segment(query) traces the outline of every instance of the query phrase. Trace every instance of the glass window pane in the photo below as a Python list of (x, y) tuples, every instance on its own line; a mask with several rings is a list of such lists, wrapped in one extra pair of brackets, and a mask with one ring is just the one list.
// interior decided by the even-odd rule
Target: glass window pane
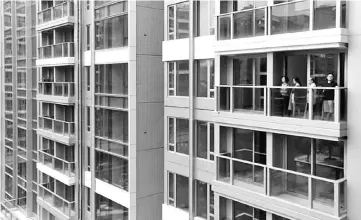
[(207, 184), (203, 182), (196, 180), (196, 216), (198, 216), (207, 219)]
[(310, 8), (310, 4), (308, 0), (304, 1), (274, 6), (271, 9), (271, 15), (272, 19), (271, 26), (271, 33), (273, 34), (290, 33), (294, 32), (307, 31), (309, 30)]
[(207, 97), (207, 93), (208, 77), (207, 79), (208, 73), (208, 60), (198, 60), (197, 62), (196, 60), (197, 76), (197, 97)]
[(176, 119), (176, 152), (189, 155), (189, 144), (188, 146), (189, 140), (189, 120), (187, 119)]
[(340, 179), (344, 177), (344, 146), (342, 141), (336, 142), (338, 141), (330, 141), (326, 140), (316, 139), (316, 154), (315, 175), (325, 178), (335, 180)]
[(188, 177), (185, 177), (180, 175), (176, 175), (176, 207), (182, 209), (186, 211), (188, 211), (189, 205), (189, 184)]
[(189, 36), (189, 2), (184, 2), (186, 3), (181, 3), (176, 5), (176, 16), (177, 14), (176, 23), (177, 35), (177, 39), (186, 38), (190, 37)]
[(177, 83), (176, 94), (178, 96), (188, 96), (189, 94), (189, 62), (187, 61), (181, 61), (177, 63), (177, 70), (176, 85)]
[(111, 200), (96, 193), (95, 196), (95, 206), (96, 212), (95, 210), (96, 219), (117, 220), (128, 220), (128, 208), (124, 207), (121, 205)]
[(332, 28), (336, 28), (336, 0), (315, 0), (314, 3), (314, 28), (315, 30)]
[(195, 122), (197, 123), (197, 157), (207, 159), (207, 122), (199, 121)]

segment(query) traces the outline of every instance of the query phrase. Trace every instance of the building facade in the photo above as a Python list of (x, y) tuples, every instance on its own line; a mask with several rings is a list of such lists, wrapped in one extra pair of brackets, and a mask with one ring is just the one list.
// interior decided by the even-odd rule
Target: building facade
[(360, 103), (357, 99), (360, 93), (358, 86), (357, 66), (360, 47), (358, 20), (361, 6), (359, 1), (320, 1), (316, 0), (306, 1), (181, 1), (173, 0), (164, 2), (165, 19), (163, 48), (165, 117), (164, 152), (164, 191), (163, 220), (185, 219), (230, 220), (250, 219), (267, 220), (324, 220), (359, 219), (360, 193), (358, 189), (360, 179), (357, 171), (360, 166), (357, 136), (360, 120), (356, 110)]
[(160, 219), (162, 214), (163, 188), (163, 65), (161, 55), (161, 44), (163, 36), (163, 2), (156, 1), (5, 1), (1, 2), (1, 48), (5, 48), (1, 57), (2, 106), (1, 159), (1, 219), (42, 219), (46, 220), (93, 219)]

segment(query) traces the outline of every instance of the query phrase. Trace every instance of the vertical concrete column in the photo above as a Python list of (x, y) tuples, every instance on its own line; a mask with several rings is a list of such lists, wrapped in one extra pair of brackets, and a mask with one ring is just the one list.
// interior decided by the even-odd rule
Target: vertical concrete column
[(348, 126), (348, 139), (346, 148), (347, 148), (346, 174), (347, 180), (347, 210), (348, 220), (356, 220), (360, 219), (361, 189), (361, 177), (360, 173), (361, 161), (360, 159), (361, 151), (360, 139), (359, 139), (361, 128), (360, 108), (361, 104), (361, 91), (360, 87), (361, 77), (361, 73), (359, 75), (361, 51), (361, 30), (359, 22), (361, 18), (361, 1), (347, 1), (348, 7), (348, 12), (349, 20), (348, 24), (349, 30), (349, 37), (347, 67), (347, 76), (348, 78), (347, 82), (348, 92), (347, 96), (348, 98), (347, 102)]

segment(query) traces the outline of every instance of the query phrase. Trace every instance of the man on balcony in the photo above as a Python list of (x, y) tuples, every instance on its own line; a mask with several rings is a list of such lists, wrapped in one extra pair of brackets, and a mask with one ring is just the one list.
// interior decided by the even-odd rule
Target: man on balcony
[[(334, 96), (335, 92), (334, 89), (326, 89), (324, 90), (323, 91), (323, 108), (322, 120), (328, 120), (328, 121), (333, 119), (334, 109)], [(328, 73), (330, 74), (327, 74), (327, 83), (323, 86), (326, 87), (338, 87), (337, 83), (334, 81), (333, 80), (334, 76), (332, 73)]]

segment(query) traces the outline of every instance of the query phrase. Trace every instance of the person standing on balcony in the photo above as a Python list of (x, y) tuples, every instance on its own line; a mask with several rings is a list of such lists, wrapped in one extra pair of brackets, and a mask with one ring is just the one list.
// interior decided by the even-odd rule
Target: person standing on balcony
[[(299, 106), (296, 105), (296, 103), (298, 100), (300, 92), (298, 91), (301, 91), (294, 88), (293, 88), (291, 92), (290, 102), (289, 109), (290, 110), (292, 110), (292, 117), (295, 117), (296, 109), (297, 107), (298, 113), (299, 114), (300, 114), (300, 110)], [(294, 78), (293, 77), (293, 81), (294, 87), (301, 87), (301, 83), (298, 77)]]
[(281, 79), (282, 82), (280, 91), (282, 98), (282, 108), (283, 116), (289, 116), (289, 112), (288, 108), (290, 97), (290, 91), (288, 81), (289, 83), (289, 78), (287, 76), (283, 76)]
[[(309, 87), (308, 89), (310, 89), (312, 93), (312, 103), (313, 109), (315, 109), (316, 99), (316, 94), (315, 96), (316, 90), (312, 88), (318, 87), (317, 86), (315, 82), (315, 79), (314, 78), (310, 78), (309, 83)], [(304, 114), (304, 118), (307, 118), (308, 116), (308, 111), (310, 107), (310, 104), (311, 100), (309, 98), (309, 90), (307, 92), (307, 98), (306, 96), (307, 101), (305, 110)]]
[[(332, 120), (334, 112), (334, 89), (324, 89), (323, 92), (323, 105), (322, 110), (323, 108), (322, 120)], [(327, 74), (327, 83), (323, 86), (326, 87), (338, 87), (337, 83), (332, 79), (334, 79), (334, 75), (332, 73), (328, 73), (330, 74)]]

